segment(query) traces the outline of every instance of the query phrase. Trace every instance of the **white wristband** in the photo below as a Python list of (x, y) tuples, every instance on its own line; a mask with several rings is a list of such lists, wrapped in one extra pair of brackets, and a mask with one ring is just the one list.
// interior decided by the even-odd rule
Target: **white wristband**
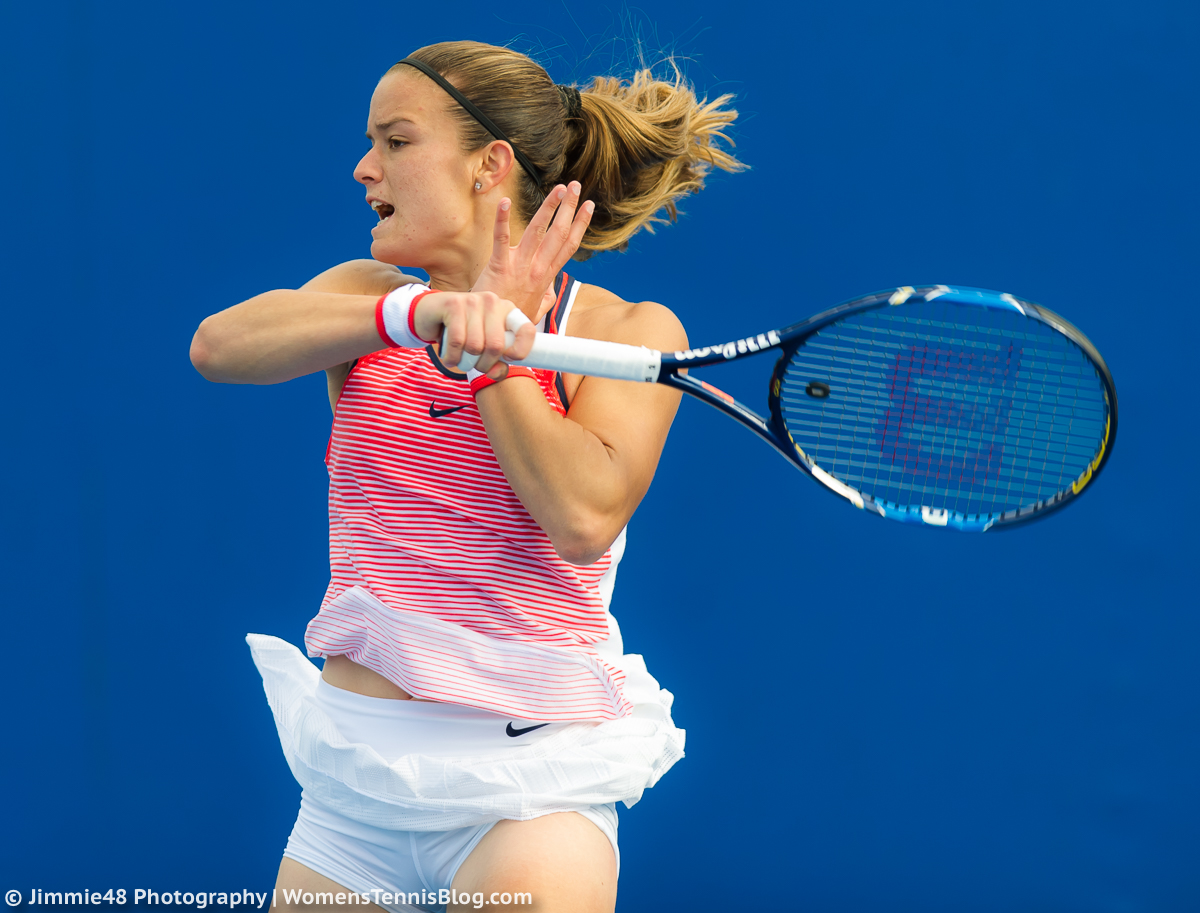
[(381, 298), (377, 306), (377, 328), (383, 341), (391, 347), (424, 348), (430, 343), (417, 336), (411, 312), (416, 298), (432, 290), (427, 286), (413, 283), (399, 287)]

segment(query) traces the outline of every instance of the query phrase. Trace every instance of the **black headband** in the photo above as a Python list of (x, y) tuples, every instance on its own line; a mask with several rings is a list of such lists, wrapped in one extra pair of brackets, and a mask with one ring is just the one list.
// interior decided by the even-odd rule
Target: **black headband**
[(412, 66), (431, 78), (496, 139), (509, 143), (518, 161), (534, 181), (536, 186), (540, 189), (543, 179), (541, 172), (507, 137), (501, 129), (476, 106), (438, 72), (424, 62), (411, 58), (406, 58), (395, 64)]

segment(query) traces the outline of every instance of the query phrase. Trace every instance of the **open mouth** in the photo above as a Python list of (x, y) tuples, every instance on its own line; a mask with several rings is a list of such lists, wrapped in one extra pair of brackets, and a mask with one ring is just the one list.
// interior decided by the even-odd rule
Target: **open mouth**
[(377, 214), (381, 222), (386, 220), (392, 216), (395, 210), (393, 206), (384, 202), (376, 200), (371, 202), (371, 205)]

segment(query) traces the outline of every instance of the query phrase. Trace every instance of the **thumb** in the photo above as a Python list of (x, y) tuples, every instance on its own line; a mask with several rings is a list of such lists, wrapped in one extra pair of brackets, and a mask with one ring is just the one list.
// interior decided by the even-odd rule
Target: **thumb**
[(537, 323), (552, 309), (557, 299), (553, 284), (550, 284), (544, 293), (538, 307), (537, 316), (534, 322)]

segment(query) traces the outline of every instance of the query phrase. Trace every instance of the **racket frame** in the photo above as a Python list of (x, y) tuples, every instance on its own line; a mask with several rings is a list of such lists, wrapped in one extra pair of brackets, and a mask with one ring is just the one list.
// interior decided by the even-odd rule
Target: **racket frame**
[[(827, 490), (858, 507), (890, 520), (976, 532), (1010, 528), (1041, 518), (1069, 504), (1084, 491), (1109, 460), (1115, 441), (1117, 425), (1117, 397), (1113, 378), (1103, 358), (1083, 333), (1055, 312), (1010, 294), (959, 286), (931, 285), (899, 287), (861, 296), (787, 327), (713, 346), (661, 354), (661, 364), (656, 381), (686, 393), (725, 413), (767, 441), (786, 459)], [(797, 349), (820, 330), (853, 315), (919, 300), (932, 301), (936, 299), (959, 304), (1013, 311), (1048, 326), (1081, 348), (1100, 378), (1107, 410), (1106, 433), (1095, 455), (1071, 486), (1046, 499), (998, 514), (966, 514), (917, 506), (902, 507), (873, 498), (824, 471), (792, 438), (783, 419), (780, 394), (784, 372)], [(768, 397), (769, 417), (764, 418), (726, 393), (701, 380), (679, 372), (761, 354), (768, 351), (781, 352), (771, 376)]]

